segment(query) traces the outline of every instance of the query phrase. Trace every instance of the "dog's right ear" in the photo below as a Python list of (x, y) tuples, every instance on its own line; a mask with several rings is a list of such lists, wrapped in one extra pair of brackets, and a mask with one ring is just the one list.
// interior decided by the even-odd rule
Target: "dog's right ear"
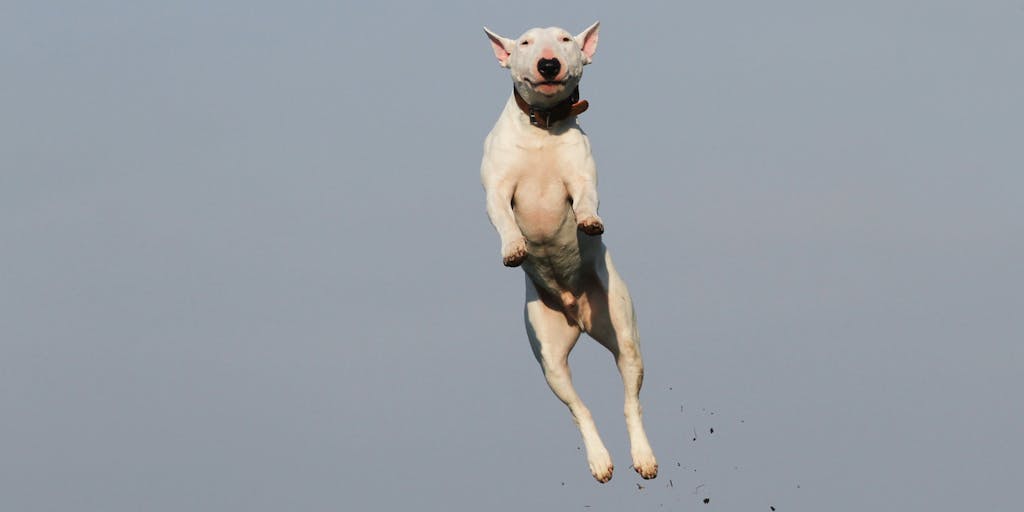
[(576, 42), (580, 47), (584, 57), (583, 65), (590, 64), (597, 47), (598, 39), (598, 34), (600, 22), (598, 21), (586, 29), (575, 37)]
[(512, 49), (515, 47), (514, 41), (499, 35), (491, 31), (485, 26), (484, 30), (490, 40), (495, 55), (501, 66), (507, 68)]

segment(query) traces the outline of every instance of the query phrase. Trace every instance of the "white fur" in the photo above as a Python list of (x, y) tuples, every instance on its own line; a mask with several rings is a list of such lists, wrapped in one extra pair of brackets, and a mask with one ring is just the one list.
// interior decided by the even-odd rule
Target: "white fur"
[[(489, 218), (500, 235), (502, 262), (507, 266), (522, 266), (526, 274), (526, 326), (531, 345), (553, 393), (568, 406), (580, 430), (593, 476), (602, 483), (612, 478), (613, 464), (590, 414), (573, 387), (567, 358), (582, 331), (587, 333), (613, 353), (625, 386), (625, 414), (634, 468), (643, 478), (655, 478), (658, 466), (643, 428), (639, 395), (644, 373), (632, 300), (600, 236), (605, 228), (599, 216), (596, 169), (588, 139), (573, 117), (545, 129), (534, 127), (511, 96), (485, 143), (481, 171)], [(485, 29), (500, 65), (509, 68), (515, 88), (532, 106), (549, 107), (569, 96), (581, 78), (583, 65), (590, 63), (597, 43), (597, 22), (576, 37), (557, 27), (531, 29), (514, 41)], [(536, 85), (545, 81), (536, 69), (539, 59), (559, 59), (562, 68), (551, 84)]]

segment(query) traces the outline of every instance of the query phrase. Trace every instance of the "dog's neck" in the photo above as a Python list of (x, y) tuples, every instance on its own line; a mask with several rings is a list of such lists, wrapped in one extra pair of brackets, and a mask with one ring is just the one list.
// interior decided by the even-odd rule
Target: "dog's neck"
[(579, 90), (577, 86), (568, 97), (550, 107), (544, 108), (532, 106), (513, 87), (514, 99), (519, 108), (529, 119), (531, 125), (543, 129), (549, 129), (553, 124), (568, 118), (577, 116), (588, 109), (589, 105), (588, 100), (579, 100)]

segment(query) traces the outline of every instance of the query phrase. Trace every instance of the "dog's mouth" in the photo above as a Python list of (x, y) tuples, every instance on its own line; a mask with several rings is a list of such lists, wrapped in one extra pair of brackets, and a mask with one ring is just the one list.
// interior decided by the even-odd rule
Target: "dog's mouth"
[(565, 80), (558, 81), (554, 80), (534, 81), (527, 77), (524, 77), (524, 81), (525, 81), (534, 89), (543, 90), (540, 88), (552, 89), (556, 89), (560, 87), (565, 86), (566, 82)]
[(559, 81), (552, 80), (538, 81), (536, 82), (528, 78), (525, 78), (526, 81), (535, 86), (548, 85), (565, 85), (565, 80)]

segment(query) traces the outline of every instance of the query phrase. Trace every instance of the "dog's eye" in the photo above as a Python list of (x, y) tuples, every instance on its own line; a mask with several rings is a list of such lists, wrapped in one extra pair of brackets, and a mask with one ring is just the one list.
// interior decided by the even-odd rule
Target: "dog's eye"
[(563, 37), (562, 40), (562, 42), (570, 42), (571, 40), (571, 38), (567, 37)]
[(525, 46), (529, 45), (529, 41), (527, 40), (523, 40), (520, 44), (523, 46)]

